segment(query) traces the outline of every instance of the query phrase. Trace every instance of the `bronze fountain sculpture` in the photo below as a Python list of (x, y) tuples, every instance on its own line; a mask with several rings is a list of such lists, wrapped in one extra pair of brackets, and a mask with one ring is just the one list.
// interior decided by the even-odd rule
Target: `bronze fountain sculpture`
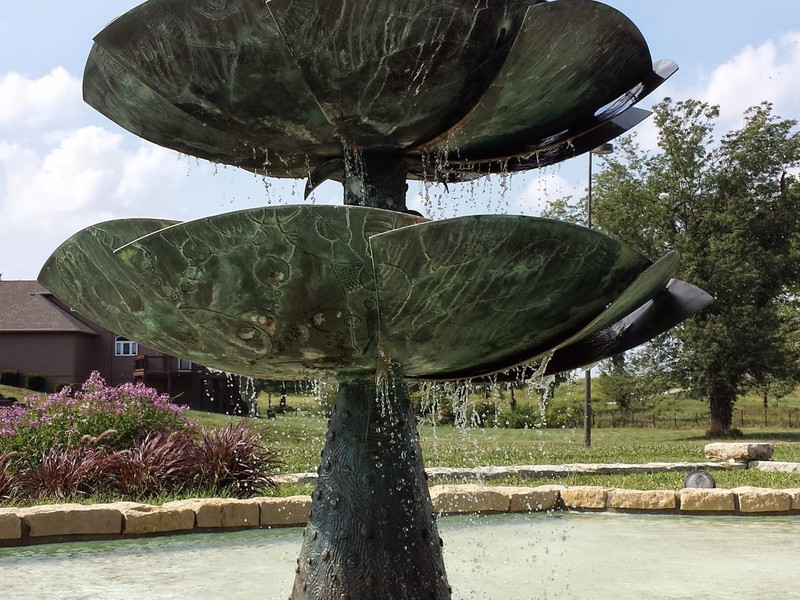
[(538, 361), (547, 373), (576, 368), (635, 346), (672, 327), (711, 301), (696, 287), (673, 279), (678, 257), (671, 253), (654, 263), (625, 245), (586, 228), (532, 217), (489, 215), (430, 222), (405, 210), (406, 180), (455, 183), (491, 173), (529, 170), (581, 154), (627, 131), (649, 114), (632, 106), (678, 69), (670, 60), (654, 64), (638, 29), (619, 11), (591, 0), (454, 0), (446, 4), (417, 0), (148, 0), (109, 24), (96, 38), (83, 77), (86, 102), (134, 134), (184, 153), (278, 177), (307, 178), (307, 194), (325, 178), (343, 182), (345, 206), (277, 206), (235, 212), (184, 223), (144, 219), (112, 221), (84, 229), (65, 242), (45, 264), (39, 280), (55, 294), (111, 330), (159, 350), (241, 375), (288, 379), (335, 375), (339, 386), (298, 565), (293, 599), (450, 598), (450, 594), (405, 379), (436, 380), (467, 379)]

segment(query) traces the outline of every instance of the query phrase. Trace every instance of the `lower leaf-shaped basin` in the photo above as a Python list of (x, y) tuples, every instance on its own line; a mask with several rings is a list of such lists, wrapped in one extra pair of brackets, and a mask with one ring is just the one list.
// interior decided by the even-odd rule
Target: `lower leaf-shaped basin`
[[(446, 379), (469, 377), (506, 369), (545, 354), (581, 331), (602, 313), (650, 266), (651, 262), (635, 250), (595, 231), (558, 221), (520, 216), (489, 215), (458, 218), (422, 224), (372, 238), (381, 320), (381, 342), (386, 354), (404, 366), (409, 375)], [(660, 291), (678, 265), (673, 264), (664, 280), (634, 295), (633, 303), (623, 300), (623, 316)]]
[(374, 373), (381, 360), (399, 363), (409, 377), (437, 379), (469, 377), (503, 370), (558, 350), (591, 346), (592, 352), (572, 352), (570, 356), (595, 356), (600, 348), (615, 346), (605, 341), (616, 324), (663, 292), (678, 265), (673, 254), (654, 264), (634, 250), (598, 232), (556, 221), (520, 216), (471, 216), (436, 222), (401, 213), (354, 206), (283, 206), (245, 210), (183, 223), (153, 220), (121, 220), (92, 226), (69, 239), (49, 258), (38, 279), (57, 296), (99, 323), (146, 346), (214, 368), (263, 378), (307, 378), (327, 372), (344, 379)]

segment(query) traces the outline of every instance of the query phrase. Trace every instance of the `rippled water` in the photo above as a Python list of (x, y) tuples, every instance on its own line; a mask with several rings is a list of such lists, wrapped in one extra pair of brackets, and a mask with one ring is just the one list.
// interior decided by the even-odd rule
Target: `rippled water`
[[(755, 599), (800, 598), (800, 582), (796, 570), (800, 560), (800, 519), (789, 517), (705, 517), (559, 513), (546, 515), (440, 519), (440, 532), (444, 539), (448, 572), (455, 599), (525, 600), (534, 598), (587, 599)], [(301, 529), (283, 529), (180, 536), (106, 542), (76, 543), (0, 549), (0, 599), (210, 599), (287, 599), (293, 583), (295, 560), (301, 545)]]

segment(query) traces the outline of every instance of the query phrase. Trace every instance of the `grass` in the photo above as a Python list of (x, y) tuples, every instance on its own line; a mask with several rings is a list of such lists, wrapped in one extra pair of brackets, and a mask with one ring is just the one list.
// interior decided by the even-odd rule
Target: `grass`
[[(635, 428), (595, 429), (593, 433), (593, 443), (590, 449), (584, 448), (582, 432), (565, 429), (535, 429), (521, 430), (468, 428), (422, 425), (420, 429), (420, 441), (426, 466), (472, 467), (488, 465), (501, 466), (533, 464), (681, 462), (705, 462), (703, 448), (709, 441), (702, 430)], [(300, 411), (279, 416), (274, 420), (259, 419), (258, 426), (263, 429), (268, 445), (278, 451), (281, 473), (314, 472), (319, 463), (319, 455), (324, 443), (326, 420), (322, 415)], [(572, 475), (551, 479), (523, 479), (513, 478), (487, 481), (491, 485), (539, 485), (551, 483), (569, 485), (594, 485), (635, 489), (681, 489), (685, 473), (658, 473), (621, 475)], [(712, 472), (719, 487), (730, 488), (744, 486), (783, 488), (800, 488), (800, 475), (731, 470)], [(746, 430), (744, 440), (765, 441), (775, 444), (775, 460), (800, 462), (800, 430)], [(270, 494), (282, 496), (311, 493), (312, 485), (281, 486)], [(237, 417), (215, 415), (206, 417), (209, 423), (220, 423)], [(436, 483), (460, 483), (464, 481), (451, 480)]]
[(21, 401), (25, 397), (32, 395), (40, 396), (45, 394), (33, 391), (26, 388), (16, 387), (4, 385), (0, 385), (0, 394), (5, 398), (11, 397)]
[[(525, 429), (462, 428), (424, 424), (420, 426), (420, 441), (426, 466), (473, 467), (487, 465), (510, 465), (585, 463), (700, 462), (705, 460), (703, 448), (709, 442), (702, 427), (673, 429), (644, 427), (594, 428), (592, 448), (584, 448), (582, 431), (569, 428)], [(288, 404), (294, 411), (278, 415), (276, 419), (258, 419), (253, 424), (263, 431), (268, 446), (277, 451), (280, 473), (311, 472), (316, 470), (325, 438), (326, 420), (318, 400), (310, 394), (289, 394)], [(621, 475), (570, 475), (553, 479), (505, 479), (488, 481), (492, 485), (538, 485), (549, 483), (572, 485), (594, 485), (635, 489), (681, 489), (684, 473), (657, 473)], [(800, 488), (800, 475), (743, 471), (715, 471), (713, 475), (719, 487), (732, 488), (746, 485), (777, 488)], [(775, 448), (774, 460), (800, 462), (800, 429), (774, 428), (744, 428), (744, 441), (764, 441), (773, 443)], [(242, 418), (189, 410), (188, 415), (207, 428), (219, 427)], [(314, 487), (309, 485), (284, 485), (269, 493), (282, 496), (310, 493)], [(568, 394), (577, 393), (578, 386), (560, 386), (555, 401), (570, 401)], [(740, 400), (743, 409), (763, 408), (763, 400), (750, 396)], [(779, 402), (786, 408), (800, 408), (800, 393), (796, 392)], [(693, 400), (679, 399), (680, 410), (704, 409), (705, 405)], [(535, 400), (524, 390), (516, 390), (518, 403), (531, 403)], [(0, 387), (0, 394), (22, 396), (20, 388)], [(266, 415), (267, 399), (260, 397), (260, 413)], [(508, 391), (498, 399), (498, 405), (508, 399)], [(278, 399), (273, 397), (273, 407)]]

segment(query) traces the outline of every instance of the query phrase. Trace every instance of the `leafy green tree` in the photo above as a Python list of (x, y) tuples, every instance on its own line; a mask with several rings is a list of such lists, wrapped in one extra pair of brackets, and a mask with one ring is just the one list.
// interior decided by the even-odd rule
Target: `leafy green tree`
[(647, 153), (629, 137), (618, 143), (618, 152), (607, 160), (605, 169), (595, 177), (593, 200), (597, 226), (654, 259), (673, 249), (681, 253), (682, 265), (678, 276), (708, 291), (717, 301), (672, 332), (679, 340), (676, 365), (695, 393), (710, 400), (710, 435), (730, 435), (736, 396), (755, 381), (763, 384), (796, 371), (798, 345), (789, 343), (785, 305), (800, 281), (800, 263), (797, 250), (800, 236), (800, 183), (789, 172), (800, 164), (800, 135), (795, 130), (796, 121), (778, 118), (768, 102), (747, 110), (742, 127), (726, 134), (718, 143), (713, 139), (720, 108), (693, 100), (674, 102), (668, 98), (654, 108), (659, 151)]
[(586, 199), (576, 199), (571, 196), (567, 196), (550, 201), (541, 213), (542, 217), (553, 219), (575, 224), (586, 225), (587, 221), (586, 216)]
[(669, 335), (663, 335), (636, 349), (601, 362), (600, 367), (601, 373), (596, 382), (598, 394), (610, 402), (614, 402), (622, 415), (632, 412), (655, 409), (664, 399), (671, 399), (673, 390), (685, 387), (685, 382), (681, 380), (681, 371), (675, 368), (675, 362), (678, 351), (679, 341)]

